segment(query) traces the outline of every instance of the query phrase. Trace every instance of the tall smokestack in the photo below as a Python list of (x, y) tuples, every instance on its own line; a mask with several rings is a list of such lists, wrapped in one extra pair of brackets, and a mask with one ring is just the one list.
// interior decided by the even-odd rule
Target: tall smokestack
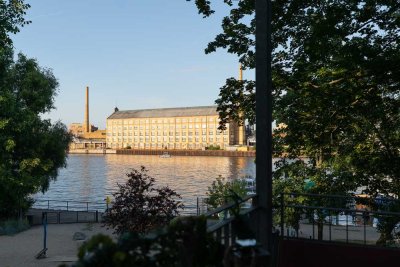
[(91, 129), (89, 121), (89, 88), (87, 85), (86, 90), (86, 97), (85, 112), (84, 129), (85, 133), (91, 132)]
[[(243, 120), (243, 124), (244, 125), (238, 127), (238, 145), (244, 145), (245, 143), (245, 133), (244, 122)], [(243, 79), (243, 75), (242, 64), (239, 64), (239, 81), (242, 81)], [(242, 113), (239, 114), (242, 116)]]

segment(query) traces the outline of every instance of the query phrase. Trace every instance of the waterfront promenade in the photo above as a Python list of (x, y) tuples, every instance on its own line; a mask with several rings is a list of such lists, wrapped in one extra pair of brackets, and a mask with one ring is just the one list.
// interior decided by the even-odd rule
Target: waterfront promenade
[(102, 233), (103, 234), (112, 235), (112, 230), (108, 230), (97, 223), (92, 224), (84, 223), (78, 224), (49, 224), (47, 230), (47, 257), (43, 259), (36, 259), (35, 256), (43, 247), (43, 226), (34, 226), (25, 231), (12, 236), (0, 236), (0, 265), (4, 267), (53, 267), (58, 266), (63, 263), (69, 264), (77, 260), (77, 255), (78, 249), (84, 241), (82, 240), (77, 241), (73, 240), (74, 233), (79, 232), (85, 234), (86, 240), (96, 234)]

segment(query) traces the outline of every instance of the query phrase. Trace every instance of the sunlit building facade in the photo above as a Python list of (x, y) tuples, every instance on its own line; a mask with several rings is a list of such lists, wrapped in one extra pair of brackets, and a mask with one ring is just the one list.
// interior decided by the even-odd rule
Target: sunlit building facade
[(167, 108), (159, 109), (131, 110), (120, 111), (116, 108), (114, 113), (107, 118), (106, 127), (106, 138), (107, 148), (118, 149), (122, 148), (143, 149), (205, 149), (212, 146), (224, 149), (229, 146), (236, 145), (244, 142), (238, 138), (244, 138), (244, 134), (240, 133), (244, 129), (235, 123), (229, 123), (225, 131), (218, 130), (219, 122), (218, 114), (216, 110), (216, 106), (205, 106), (203, 107)]

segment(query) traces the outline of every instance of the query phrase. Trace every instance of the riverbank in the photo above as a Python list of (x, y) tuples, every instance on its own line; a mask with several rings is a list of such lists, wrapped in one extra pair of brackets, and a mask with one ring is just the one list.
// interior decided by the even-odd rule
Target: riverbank
[(111, 154), (134, 155), (161, 155), (166, 152), (173, 156), (203, 156), (226, 157), (255, 157), (255, 151), (238, 151), (216, 150), (179, 150), (157, 149), (119, 149), (115, 150), (111, 149), (73, 149), (69, 150), (69, 154)]
[(147, 149), (117, 149), (115, 154), (132, 155), (161, 155), (166, 152), (172, 156), (203, 156), (226, 157), (255, 157), (255, 151), (237, 151), (215, 150), (175, 150), (161, 149), (157, 150)]

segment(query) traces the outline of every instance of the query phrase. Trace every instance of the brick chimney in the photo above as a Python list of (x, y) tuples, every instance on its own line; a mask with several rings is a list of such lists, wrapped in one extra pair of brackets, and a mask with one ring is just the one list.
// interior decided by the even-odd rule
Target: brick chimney
[(87, 133), (91, 132), (91, 129), (89, 121), (89, 88), (87, 85), (86, 90), (86, 97), (85, 110), (84, 127), (84, 132)]

